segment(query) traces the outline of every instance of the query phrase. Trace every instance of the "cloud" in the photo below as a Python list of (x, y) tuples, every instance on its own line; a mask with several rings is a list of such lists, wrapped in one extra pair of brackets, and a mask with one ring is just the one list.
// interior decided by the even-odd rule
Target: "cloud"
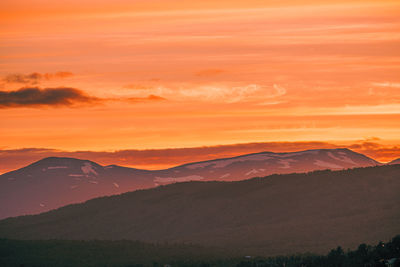
[(228, 102), (238, 102), (252, 95), (261, 90), (260, 86), (256, 84), (250, 84), (250, 85), (230, 87), (226, 86), (214, 85), (201, 86), (194, 88), (181, 88), (178, 93), (185, 98), (193, 98), (201, 100), (212, 101), (220, 101), (220, 100)]
[(88, 95), (79, 89), (66, 87), (52, 88), (46, 88), (42, 89), (37, 87), (26, 87), (13, 91), (0, 91), (0, 108), (30, 107), (34, 107), (51, 106), (55, 107), (60, 106), (74, 106), (80, 104), (99, 104), (108, 101), (120, 101), (132, 103), (162, 101), (167, 99), (160, 96), (151, 94), (146, 97), (126, 97), (126, 96), (114, 98), (100, 98)]
[(278, 152), (290, 152), (311, 149), (320, 149), (349, 148), (355, 151), (363, 154), (382, 162), (387, 162), (400, 157), (400, 146), (395, 146), (383, 145), (377, 142), (378, 140), (366, 140), (348, 144), (337, 144), (326, 142), (274, 142), (252, 143), (186, 148), (157, 149), (139, 150), (132, 149), (126, 150), (120, 150), (112, 152), (104, 151), (65, 151), (53, 149), (39, 148), (7, 149), (0, 150), (0, 160), (3, 164), (0, 165), (0, 173), (19, 168), (45, 157), (53, 156), (70, 157), (84, 159), (88, 159), (104, 165), (116, 164), (120, 165), (146, 169), (162, 169), (186, 163), (228, 157), (232, 157), (240, 155), (267, 151)]
[(371, 84), (374, 86), (383, 87), (397, 88), (400, 88), (400, 82), (376, 82)]
[(138, 102), (155, 101), (159, 101), (166, 100), (165, 98), (155, 95), (150, 95), (146, 97), (131, 97), (126, 99), (127, 101), (134, 102)]
[(286, 89), (278, 85), (274, 84), (271, 86), (255, 84), (250, 84), (246, 85), (238, 86), (216, 85), (211, 85), (192, 87), (186, 87), (178, 89), (178, 95), (184, 98), (194, 98), (198, 100), (209, 101), (219, 101), (228, 103), (247, 102), (251, 102), (253, 101), (258, 102), (263, 101), (267, 99), (276, 98), (282, 96), (286, 94)]
[(145, 94), (157, 95), (163, 98), (174, 99), (180, 101), (189, 101), (193, 100), (207, 102), (218, 102), (227, 103), (248, 102), (271, 103), (278, 104), (277, 100), (272, 102), (271, 99), (279, 98), (287, 93), (286, 89), (282, 86), (277, 84), (268, 85), (256, 84), (226, 84), (222, 83), (206, 84), (176, 83), (172, 83), (167, 86), (155, 84), (143, 83), (125, 85), (123, 88), (128, 90), (133, 97), (139, 96)]
[(273, 88), (275, 89), (275, 94), (272, 95), (272, 97), (276, 97), (280, 96), (285, 95), (287, 91), (286, 90), (285, 88), (279, 85), (275, 84), (273, 84)]
[(360, 153), (364, 154), (377, 160), (383, 162), (389, 162), (398, 158), (400, 158), (400, 146), (396, 145), (391, 146), (389, 145), (383, 145), (377, 142), (367, 141), (356, 144), (353, 144), (348, 146), (349, 149), (352, 149)]
[(63, 87), (57, 88), (45, 88), (43, 89), (35, 87), (30, 88), (26, 87), (18, 90), (12, 91), (0, 91), (0, 108), (18, 107), (35, 106), (71, 106), (75, 104), (82, 103), (91, 103), (96, 102), (100, 100), (99, 98), (93, 97), (87, 95), (79, 89)]
[(42, 80), (50, 80), (60, 78), (65, 78), (70, 77), (74, 75), (73, 73), (64, 71), (59, 71), (61, 72), (51, 73), (40, 73), (36, 72), (29, 74), (10, 74), (3, 78), (3, 81), (7, 83), (17, 83), (32, 84), (36, 84), (40, 82)]

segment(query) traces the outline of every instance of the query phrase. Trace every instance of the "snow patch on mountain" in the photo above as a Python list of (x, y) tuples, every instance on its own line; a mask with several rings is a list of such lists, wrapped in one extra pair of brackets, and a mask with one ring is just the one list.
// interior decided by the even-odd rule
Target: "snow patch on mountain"
[(81, 177), (85, 175), (81, 174), (70, 174), (67, 176), (74, 177)]
[(50, 166), (46, 168), (49, 170), (56, 169), (66, 169), (69, 167), (67, 166)]
[(319, 160), (315, 160), (314, 163), (316, 165), (322, 167), (330, 168), (335, 169), (340, 169), (344, 167), (333, 163), (332, 163)]
[(277, 162), (279, 162), (279, 164), (284, 165), (278, 168), (287, 169), (291, 167), (290, 163), (292, 162), (296, 162), (296, 160), (290, 159), (281, 159)]
[(159, 183), (166, 183), (181, 182), (192, 181), (196, 181), (203, 180), (204, 178), (204, 177), (197, 175), (189, 175), (191, 176), (179, 177), (155, 177), (155, 178), (154, 182)]
[(236, 158), (225, 160), (220, 160), (216, 161), (213, 167), (214, 168), (222, 168), (234, 163), (238, 162), (255, 161), (264, 161), (272, 158), (271, 156), (263, 154), (256, 154), (252, 155)]
[(251, 170), (244, 175), (248, 176), (249, 175), (258, 173), (259, 172), (255, 169), (253, 169)]
[(85, 162), (83, 166), (81, 168), (82, 172), (86, 174), (86, 175), (90, 175), (88, 174), (92, 173), (96, 175), (98, 175), (98, 174), (95, 170), (91, 163)]
[[(305, 155), (317, 155), (321, 150), (307, 150), (309, 151), (304, 151), (288, 153), (281, 153), (277, 154), (271, 153), (266, 152), (266, 153), (253, 154), (245, 156), (242, 156), (234, 158), (217, 160), (198, 163), (192, 164), (185, 166), (186, 168), (191, 170), (195, 169), (208, 167), (217, 168), (223, 168), (234, 163), (240, 162), (253, 161), (266, 161), (270, 159), (278, 159), (283, 166), (280, 168), (286, 169), (291, 167), (289, 162), (294, 162), (297, 160), (291, 159), (292, 157), (299, 157)], [(341, 161), (346, 161), (350, 162), (351, 159), (347, 157), (341, 157)], [(290, 159), (285, 159), (289, 157)]]
[(368, 159), (369, 162), (376, 166), (377, 165), (379, 165), (379, 162), (377, 162), (373, 159)]
[(214, 162), (203, 162), (205, 163), (192, 164), (185, 166), (187, 169), (195, 169), (207, 167), (207, 166), (215, 164)]
[(273, 158), (269, 155), (263, 154), (254, 154), (252, 155), (244, 156), (240, 157), (222, 160), (218, 160), (207, 162), (192, 164), (185, 166), (186, 168), (191, 169), (203, 168), (205, 167), (212, 166), (212, 168), (222, 168), (234, 163), (238, 162), (255, 161), (262, 161), (267, 160)]
[(328, 152), (327, 155), (333, 159), (344, 162), (349, 163), (355, 165), (357, 164), (350, 158), (346, 156), (348, 155), (344, 154), (346, 155), (341, 154), (345, 152), (338, 152), (342, 155), (340, 156), (335, 156), (332, 152)]
[(227, 173), (219, 177), (220, 179), (228, 177), (232, 174), (229, 173)]
[(304, 155), (317, 155), (319, 152), (319, 150), (308, 150), (306, 151), (294, 152), (286, 153), (278, 155), (279, 157), (283, 158), (299, 156)]

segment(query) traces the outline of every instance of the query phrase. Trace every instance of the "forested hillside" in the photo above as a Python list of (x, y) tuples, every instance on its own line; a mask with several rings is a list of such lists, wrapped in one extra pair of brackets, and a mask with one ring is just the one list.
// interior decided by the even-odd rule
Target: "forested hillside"
[(64, 241), (60, 240), (32, 241), (8, 240), (0, 239), (0, 266), (9, 267), (27, 267), (40, 266), (69, 267), (95, 267), (99, 266), (118, 267), (132, 267), (151, 266), (155, 267), (168, 266), (190, 266), (205, 267), (212, 266), (225, 267), (229, 266), (248, 267), (275, 267), (279, 266), (292, 267), (338, 267), (391, 266), (395, 267), (400, 266), (400, 235), (386, 243), (380, 242), (374, 246), (364, 244), (360, 244), (357, 249), (350, 251), (345, 251), (340, 247), (333, 249), (326, 255), (307, 254), (271, 257), (260, 257), (241, 254), (240, 252), (186, 244), (151, 244), (134, 241)]
[(167, 242), (190, 243), (213, 246), (237, 248), (246, 253), (272, 255), (310, 252), (317, 253), (326, 253), (332, 248), (341, 245), (344, 249), (357, 247), (360, 243), (375, 243), (381, 240), (387, 240), (400, 232), (400, 165), (392, 165), (337, 171), (320, 171), (304, 174), (275, 175), (238, 182), (195, 182), (179, 183), (146, 190), (131, 192), (116, 196), (93, 199), (82, 204), (72, 205), (38, 215), (13, 218), (0, 221), (0, 237), (16, 239), (54, 239), (93, 240), (97, 239), (112, 240), (128, 239), (149, 242)]

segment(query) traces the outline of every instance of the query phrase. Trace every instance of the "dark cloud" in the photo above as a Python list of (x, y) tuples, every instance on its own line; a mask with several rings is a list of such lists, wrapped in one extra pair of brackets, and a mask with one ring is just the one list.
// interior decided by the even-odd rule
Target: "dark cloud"
[(80, 104), (99, 104), (108, 101), (123, 101), (131, 103), (149, 102), (166, 100), (165, 98), (155, 95), (149, 95), (146, 97), (138, 97), (106, 98), (100, 98), (88, 95), (79, 89), (66, 87), (52, 88), (46, 88), (42, 89), (37, 87), (25, 87), (14, 91), (0, 91), (0, 108), (30, 107), (55, 106), (74, 106)]
[(35, 106), (71, 106), (78, 103), (91, 103), (99, 101), (100, 99), (86, 95), (85, 93), (80, 90), (73, 88), (68, 88), (64, 87), (58, 88), (48, 88), (42, 89), (35, 87), (30, 88), (22, 88), (18, 90), (12, 91), (0, 91), (0, 108), (16, 107)]
[(104, 165), (116, 164), (120, 165), (146, 169), (159, 169), (166, 168), (186, 163), (241, 155), (246, 154), (266, 151), (279, 152), (290, 152), (311, 149), (334, 148), (342, 148), (346, 147), (382, 162), (387, 162), (400, 157), (400, 147), (394, 146), (387, 146), (377, 143), (367, 142), (363, 142), (345, 145), (339, 145), (326, 142), (267, 142), (263, 143), (252, 143), (186, 148), (157, 149), (139, 150), (132, 149), (109, 152), (105, 151), (64, 151), (52, 149), (38, 148), (29, 148), (9, 150), (0, 150), (0, 160), (3, 164), (0, 165), (0, 173), (19, 168), (45, 157), (53, 156), (70, 157), (84, 159), (88, 159)]
[(73, 76), (73, 73), (64, 71), (59, 71), (61, 72), (51, 73), (40, 73), (36, 72), (29, 74), (10, 74), (3, 78), (3, 81), (7, 83), (17, 83), (32, 84), (36, 84), (40, 82), (42, 80), (48, 80), (60, 78), (64, 78)]

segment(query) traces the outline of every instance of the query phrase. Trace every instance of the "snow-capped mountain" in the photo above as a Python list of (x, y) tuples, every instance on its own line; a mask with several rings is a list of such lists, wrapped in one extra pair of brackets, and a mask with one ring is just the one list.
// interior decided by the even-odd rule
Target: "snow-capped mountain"
[(67, 204), (82, 202), (95, 197), (122, 193), (127, 191), (150, 187), (154, 186), (153, 181), (144, 179), (142, 174), (146, 173), (146, 171), (129, 168), (107, 166), (105, 167), (91, 161), (68, 158), (59, 158), (53, 157), (43, 159), (28, 166), (15, 171), (9, 172), (0, 176), (0, 219), (4, 217), (38, 213), (63, 206)]
[(61, 207), (65, 205), (85, 201), (95, 197), (118, 194), (125, 192), (154, 187), (160, 185), (178, 182), (193, 181), (208, 181), (212, 180), (231, 181), (248, 179), (253, 177), (298, 172), (305, 172), (322, 169), (331, 169), (335, 170), (379, 165), (379, 163), (370, 158), (347, 149), (321, 149), (287, 153), (277, 153), (267, 152), (245, 155), (237, 157), (212, 160), (187, 164), (163, 170), (143, 170), (112, 165), (108, 166), (102, 166), (92, 161), (69, 158), (46, 158), (20, 169), (0, 175), (0, 218), (38, 213)]
[(281, 153), (266, 152), (251, 154), (230, 158), (219, 159), (201, 162), (187, 164), (158, 172), (154, 183), (162, 183), (177, 182), (191, 180), (219, 180), (230, 181), (247, 179), (252, 177), (263, 176), (274, 174), (281, 174), (297, 172), (307, 172), (316, 170), (327, 169), (337, 170), (344, 169), (379, 165), (380, 163), (366, 156), (352, 151), (348, 149), (318, 149), (297, 152)]

